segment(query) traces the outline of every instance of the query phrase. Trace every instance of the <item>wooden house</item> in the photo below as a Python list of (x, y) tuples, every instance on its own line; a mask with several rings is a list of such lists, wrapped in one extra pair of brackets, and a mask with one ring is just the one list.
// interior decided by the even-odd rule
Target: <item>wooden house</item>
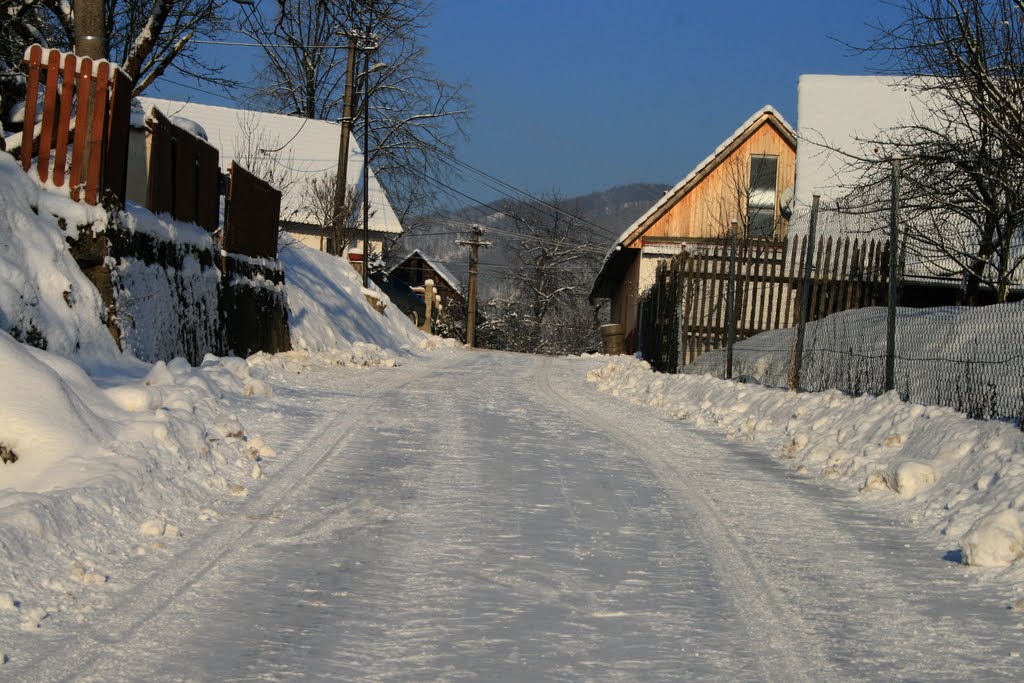
[[(218, 151), (221, 164), (225, 170), (235, 161), (262, 176), (272, 175), (276, 186), (282, 190), (280, 224), (291, 238), (312, 248), (334, 253), (337, 248), (324, 224), (331, 208), (324, 205), (318, 187), (333, 177), (337, 170), (341, 126), (335, 122), (148, 97), (140, 97), (138, 102), (143, 109), (134, 118), (139, 125), (144, 112), (155, 106), (175, 123), (199, 132)], [(372, 166), (367, 170), (369, 207), (368, 233), (370, 253), (380, 254), (392, 245), (403, 232), (402, 225)], [(349, 143), (346, 171), (347, 183), (357, 202), (354, 212), (361, 227), (362, 203), (363, 156), (359, 142), (352, 136)], [(133, 157), (129, 159), (129, 200), (146, 194), (144, 160)], [(362, 230), (354, 229), (344, 250), (363, 251)]]
[(457, 303), (463, 300), (461, 285), (456, 277), (445, 267), (435, 259), (433, 259), (416, 249), (394, 266), (389, 273), (413, 288), (422, 288), (427, 279), (433, 280), (436, 292), (440, 297), (442, 306), (446, 307), (453, 302)]
[(590, 298), (611, 298), (610, 322), (624, 325), (628, 347), (637, 332), (637, 300), (653, 281), (653, 276), (659, 262), (680, 253), (687, 244), (727, 236), (734, 221), (745, 238), (780, 239), (786, 235), (795, 178), (796, 132), (773, 107), (766, 106), (749, 118), (713, 152), (622, 233), (607, 255), (593, 286)]

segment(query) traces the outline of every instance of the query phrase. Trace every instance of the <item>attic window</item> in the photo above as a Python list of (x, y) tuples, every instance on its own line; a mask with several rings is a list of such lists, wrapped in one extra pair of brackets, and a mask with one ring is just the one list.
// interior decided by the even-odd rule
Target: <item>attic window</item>
[(778, 157), (767, 155), (750, 155), (750, 190), (748, 200), (748, 237), (770, 238), (774, 235), (775, 217)]

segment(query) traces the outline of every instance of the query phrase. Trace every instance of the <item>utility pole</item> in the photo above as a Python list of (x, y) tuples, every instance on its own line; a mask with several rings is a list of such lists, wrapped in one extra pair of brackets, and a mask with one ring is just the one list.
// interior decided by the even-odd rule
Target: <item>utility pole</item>
[(77, 55), (94, 59), (106, 59), (106, 41), (104, 15), (104, 0), (74, 0), (75, 36), (75, 51)]
[(475, 343), (476, 308), (476, 285), (478, 265), (478, 250), (481, 246), (485, 248), (489, 247), (492, 243), (479, 241), (484, 233), (480, 225), (473, 225), (473, 240), (457, 240), (458, 245), (471, 247), (469, 274), (469, 283), (466, 342), (467, 346), (474, 347)]
[(337, 243), (343, 233), (342, 229), (345, 219), (344, 211), (347, 192), (347, 170), (349, 151), (349, 140), (353, 123), (354, 91), (354, 82), (357, 41), (353, 35), (347, 33), (348, 43), (348, 52), (341, 124), (341, 130), (334, 202), (332, 226), (334, 241), (334, 254), (339, 255), (345, 247)]
[(370, 50), (364, 47), (364, 66), (363, 70), (364, 88), (363, 102), (364, 124), (363, 138), (362, 207), (362, 286), (366, 289), (369, 285), (368, 275), (370, 254), (369, 241), (369, 142), (369, 64)]

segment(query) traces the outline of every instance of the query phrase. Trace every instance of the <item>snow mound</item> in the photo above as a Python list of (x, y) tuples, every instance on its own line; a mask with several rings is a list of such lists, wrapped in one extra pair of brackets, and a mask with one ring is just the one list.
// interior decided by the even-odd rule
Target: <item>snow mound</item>
[(297, 350), (270, 355), (259, 351), (247, 360), (251, 368), (260, 378), (279, 378), (284, 376), (304, 374), (314, 368), (321, 368), (333, 366), (368, 367), (394, 367), (399, 363), (394, 354), (373, 344), (357, 342), (351, 344), (347, 350), (333, 349), (316, 352)]
[(932, 485), (938, 480), (934, 468), (929, 464), (912, 461), (906, 461), (886, 470), (870, 473), (861, 489), (862, 492), (869, 491), (887, 490), (909, 498)]
[(93, 223), (106, 224), (107, 216), (101, 208), (76, 203), (66, 196), (47, 191), (31, 178), (9, 154), (0, 154), (0, 328), (21, 340), (62, 355), (109, 359), (121, 355), (102, 322), (105, 308), (95, 287), (87, 280), (70, 254), (57, 217), (64, 221), (71, 236), (76, 236), (79, 228)]
[(976, 522), (961, 540), (960, 545), (964, 564), (982, 567), (1004, 567), (1008, 566), (1024, 555), (1024, 534), (1018, 513), (1014, 510), (1008, 509), (982, 518)]
[[(279, 254), (285, 275), (292, 347), (298, 351), (315, 352), (336, 350), (349, 351), (357, 343), (371, 344), (392, 353), (412, 353), (421, 349), (430, 338), (416, 327), (396, 306), (388, 305), (382, 315), (372, 308), (363, 293), (361, 278), (346, 260), (305, 246), (296, 242), (282, 243)], [(371, 284), (375, 295), (386, 300), (385, 296)]]
[(256, 471), (254, 459), (274, 453), (272, 448), (248, 433), (242, 421), (228, 410), (226, 402), (262, 401), (260, 394), (250, 391), (255, 380), (245, 359), (208, 357), (198, 369), (179, 359), (153, 365), (146, 374), (137, 362), (114, 364), (93, 379), (69, 359), (16, 342), (11, 336), (0, 331), (0, 375), (8, 382), (8, 390), (0, 393), (0, 444), (18, 457), (0, 465), (0, 587), (0, 629), (46, 630), (52, 622), (48, 616), (72, 614), (75, 620), (94, 608), (93, 591), (102, 591), (113, 577), (102, 566), (146, 556), (146, 548), (165, 548), (164, 541), (188, 533), (190, 526), (215, 518), (216, 514), (196, 514), (219, 501), (230, 501), (274, 472), (261, 465)]
[[(4, 377), (8, 388), (0, 394), (0, 413), (4, 416), (0, 426), (0, 442), (17, 456), (18, 462), (3, 466), (3, 486), (17, 488), (23, 491), (43, 491), (62, 486), (67, 470), (87, 467), (100, 451), (100, 444), (111, 439), (111, 431), (95, 413), (92, 407), (107, 402), (101, 391), (78, 393), (67, 380), (45, 362), (46, 356), (18, 342), (5, 332), (0, 332), (0, 376)], [(81, 385), (88, 381), (83, 372), (79, 370), (77, 379)]]

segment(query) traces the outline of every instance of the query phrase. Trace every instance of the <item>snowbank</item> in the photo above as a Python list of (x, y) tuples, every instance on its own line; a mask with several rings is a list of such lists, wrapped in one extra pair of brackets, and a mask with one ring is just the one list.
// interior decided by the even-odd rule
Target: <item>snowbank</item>
[(254, 465), (272, 452), (248, 434), (235, 416), (225, 411), (223, 398), (230, 395), (265, 401), (271, 395), (264, 382), (249, 375), (247, 362), (241, 359), (208, 357), (201, 368), (192, 368), (182, 359), (154, 365), (143, 379), (101, 388), (75, 364), (60, 356), (19, 344), (6, 333), (0, 333), (0, 372), (9, 388), (0, 394), (0, 441), (11, 456), (0, 468), (0, 584), (11, 596), (16, 609), (0, 611), (0, 626), (36, 630), (47, 613), (92, 609), (82, 587), (106, 583), (111, 566), (133, 554), (141, 557), (154, 548), (151, 537), (176, 538), (199, 525), (205, 509), (215, 501), (244, 493), (256, 477)]
[(75, 203), (68, 197), (47, 191), (22, 170), (19, 164), (8, 154), (0, 154), (0, 328), (18, 339), (63, 355), (110, 359), (120, 354), (103, 323), (104, 307), (96, 289), (84, 276), (69, 251), (57, 217), (62, 218), (74, 236), (77, 227), (97, 221), (105, 221), (105, 212), (100, 208)]
[[(106, 582), (130, 582), (156, 568), (169, 543), (185, 543), (267, 476), (261, 461), (276, 456), (273, 447), (251, 433), (228, 405), (272, 405), (270, 379), (287, 381), (288, 375), (327, 365), (394, 366), (395, 356), (438, 344), (390, 306), (383, 316), (368, 306), (357, 275), (345, 261), (294, 244), (282, 250), (296, 351), (276, 356), (258, 354), (250, 359), (206, 357), (198, 368), (181, 359), (150, 365), (118, 350), (103, 322), (105, 306), (70, 254), (64, 236), (76, 237), (79, 226), (108, 223), (104, 210), (72, 202), (63, 191), (52, 191), (30, 178), (10, 156), (0, 154), (0, 376), (5, 386), (0, 399), (0, 633), (45, 629), (47, 616), (60, 612), (80, 623), (102, 601)], [(153, 276), (143, 262), (122, 264), (113, 276), (123, 285), (126, 279), (137, 280), (134, 322), (141, 328), (135, 345), (143, 351), (183, 320), (145, 303), (169, 279), (163, 268)], [(129, 233), (166, 237), (195, 250), (215, 250), (209, 234), (135, 208), (120, 217)], [(184, 257), (181, 277), (198, 278), (195, 291), (210, 292), (213, 267), (187, 269)]]
[(939, 546), (949, 550), (960, 549), (964, 562), (980, 566), (1004, 566), (1012, 580), (1024, 580), (1024, 562), (1015, 562), (1024, 544), (1019, 519), (1024, 507), (1024, 435), (1012, 425), (998, 421), (973, 421), (951, 409), (903, 402), (893, 392), (879, 397), (850, 397), (835, 391), (799, 394), (771, 388), (721, 380), (708, 376), (654, 374), (647, 363), (630, 358), (614, 358), (606, 366), (587, 375), (598, 389), (692, 422), (695, 427), (722, 430), (731, 438), (756, 442), (801, 474), (832, 481), (878, 504), (890, 499), (917, 524), (925, 525)]
[[(433, 344), (430, 337), (416, 328), (394, 305), (388, 305), (383, 314), (377, 313), (367, 301), (362, 291), (361, 277), (345, 260), (289, 240), (281, 245), (279, 257), (284, 269), (293, 349), (310, 352), (336, 350), (348, 352), (356, 341), (371, 344), (394, 353), (412, 352)], [(374, 285), (377, 295), (385, 298)]]

